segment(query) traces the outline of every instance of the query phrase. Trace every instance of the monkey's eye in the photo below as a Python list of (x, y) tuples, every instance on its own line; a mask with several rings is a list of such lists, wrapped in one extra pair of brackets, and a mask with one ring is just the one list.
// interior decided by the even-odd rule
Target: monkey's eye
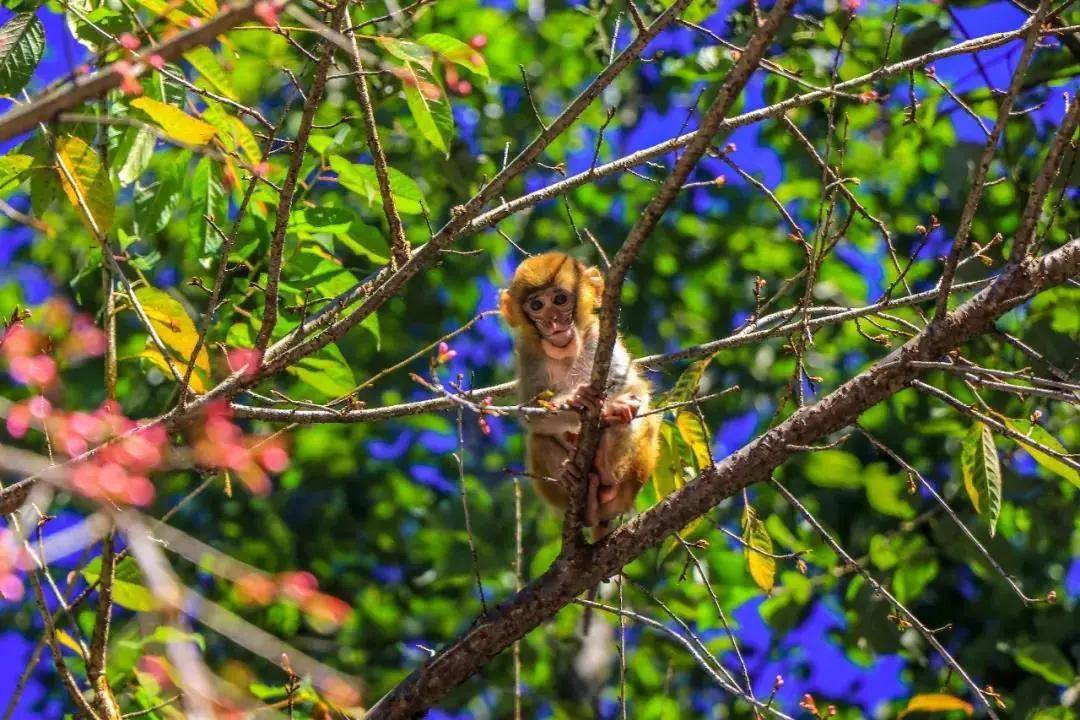
[(539, 311), (543, 309), (544, 304), (542, 300), (538, 298), (533, 298), (529, 303), (529, 308), (534, 311)]
[(560, 306), (565, 304), (568, 300), (568, 296), (564, 293), (560, 292), (555, 295), (553, 299), (554, 304)]

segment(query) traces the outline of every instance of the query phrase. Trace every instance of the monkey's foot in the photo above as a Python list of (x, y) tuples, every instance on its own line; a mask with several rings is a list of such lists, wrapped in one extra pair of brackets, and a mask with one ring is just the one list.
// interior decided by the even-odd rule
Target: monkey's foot
[(631, 398), (619, 398), (606, 403), (601, 414), (601, 418), (604, 423), (609, 425), (628, 424), (633, 420), (640, 408), (641, 404), (637, 399)]

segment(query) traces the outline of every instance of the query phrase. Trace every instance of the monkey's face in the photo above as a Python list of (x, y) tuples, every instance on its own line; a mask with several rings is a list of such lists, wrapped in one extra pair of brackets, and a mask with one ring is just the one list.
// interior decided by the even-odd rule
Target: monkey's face
[(523, 310), (536, 329), (543, 341), (553, 347), (559, 349), (567, 348), (574, 342), (576, 333), (574, 324), (576, 304), (576, 295), (571, 291), (557, 286), (553, 286), (532, 292), (526, 296), (522, 304)]

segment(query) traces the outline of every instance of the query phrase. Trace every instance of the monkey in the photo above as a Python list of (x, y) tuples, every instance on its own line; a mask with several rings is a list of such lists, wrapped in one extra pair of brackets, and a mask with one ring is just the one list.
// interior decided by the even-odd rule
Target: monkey
[(593, 466), (586, 471), (587, 491), (583, 522), (593, 530), (594, 541), (606, 536), (612, 520), (629, 509), (656, 466), (660, 416), (648, 413), (651, 387), (633, 365), (620, 336), (616, 338), (607, 385), (603, 393), (594, 393), (589, 383), (599, 334), (598, 312), (605, 282), (601, 271), (563, 253), (551, 252), (526, 258), (517, 268), (509, 287), (500, 296), (500, 312), (514, 332), (520, 399), (526, 406), (549, 394), (549, 414), (524, 416), (527, 470), (540, 497), (561, 513), (568, 507), (567, 489), (561, 480), (564, 474), (580, 488), (572, 461), (581, 427), (581, 409), (597, 410), (601, 420), (602, 432)]

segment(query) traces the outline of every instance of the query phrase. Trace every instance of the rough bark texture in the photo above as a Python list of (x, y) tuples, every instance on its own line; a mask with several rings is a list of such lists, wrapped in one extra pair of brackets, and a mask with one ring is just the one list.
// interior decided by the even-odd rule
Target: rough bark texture
[(902, 389), (921, 372), (910, 361), (937, 359), (977, 334), (989, 330), (996, 319), (1032, 295), (1080, 273), (1080, 240), (1075, 240), (1045, 256), (1009, 267), (995, 282), (871, 368), (839, 387), (815, 405), (805, 406), (765, 434), (721, 462), (612, 534), (605, 541), (557, 559), (549, 570), (409, 676), (369, 712), (367, 720), (415, 717), (470, 677), (504, 649), (549, 618), (583, 592), (614, 573), (649, 548), (747, 486), (768, 479), (774, 469), (797, 452), (792, 446), (807, 446), (854, 422), (860, 414)]

